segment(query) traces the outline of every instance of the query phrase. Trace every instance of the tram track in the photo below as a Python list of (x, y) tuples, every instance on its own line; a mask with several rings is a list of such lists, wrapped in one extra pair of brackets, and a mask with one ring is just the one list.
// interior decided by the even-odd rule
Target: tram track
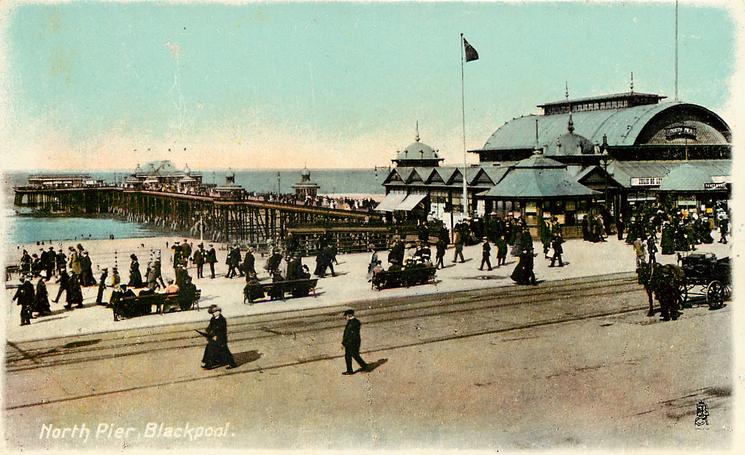
[[(539, 306), (565, 299), (595, 298), (640, 290), (631, 276), (625, 274), (608, 277), (604, 280), (570, 280), (548, 283), (540, 287), (518, 288), (512, 287), (483, 289), (475, 291), (463, 291), (441, 295), (428, 295), (399, 299), (386, 299), (358, 302), (342, 306), (355, 308), (368, 326), (407, 321), (415, 318), (421, 320), (434, 317), (451, 317), (461, 314), (496, 311), (510, 307), (529, 305)], [(203, 345), (202, 337), (193, 331), (197, 328), (203, 328), (204, 323), (193, 323), (181, 325), (153, 328), (155, 333), (137, 335), (119, 334), (108, 334), (114, 337), (104, 340), (95, 338), (95, 334), (77, 338), (71, 343), (59, 345), (71, 338), (50, 340), (44, 347), (26, 347), (23, 342), (10, 344), (6, 356), (6, 373), (12, 374), (34, 369), (47, 368), (178, 349), (196, 348)], [(344, 325), (337, 306), (281, 314), (238, 317), (231, 321), (230, 330), (231, 343), (267, 341), (269, 339), (339, 329)], [(82, 347), (64, 348), (69, 345)]]
[[(166, 386), (197, 382), (228, 376), (251, 374), (301, 366), (318, 362), (340, 359), (344, 356), (340, 354), (319, 354), (308, 358), (274, 363), (269, 365), (259, 366), (237, 370), (227, 370), (207, 376), (197, 375), (190, 377), (99, 391), (51, 399), (11, 405), (5, 408), (8, 411), (79, 400), (99, 398), (116, 394), (134, 392)], [(532, 322), (514, 324), (499, 328), (475, 330), (467, 333), (437, 335), (402, 343), (387, 343), (361, 352), (366, 355), (403, 349), (437, 343), (464, 339), (488, 335), (494, 335), (536, 328), (551, 326), (619, 315), (640, 311), (644, 309), (646, 305), (632, 305), (627, 307), (609, 309), (605, 311), (593, 311)]]

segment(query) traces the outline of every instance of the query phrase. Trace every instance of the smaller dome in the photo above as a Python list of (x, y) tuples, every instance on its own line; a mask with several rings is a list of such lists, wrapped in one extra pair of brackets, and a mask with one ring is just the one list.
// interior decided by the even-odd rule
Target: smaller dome
[(418, 160), (439, 159), (437, 152), (432, 147), (417, 140), (407, 146), (404, 150), (397, 153), (396, 160)]
[(301, 176), (305, 177), (309, 177), (310, 176), (310, 172), (306, 166), (301, 172)]
[(587, 154), (593, 154), (595, 150), (594, 145), (591, 141), (583, 136), (574, 133), (574, 123), (572, 118), (572, 114), (570, 111), (567, 127), (567, 133), (560, 136), (557, 139), (554, 144), (548, 144), (548, 149), (546, 154), (550, 156), (559, 156)]

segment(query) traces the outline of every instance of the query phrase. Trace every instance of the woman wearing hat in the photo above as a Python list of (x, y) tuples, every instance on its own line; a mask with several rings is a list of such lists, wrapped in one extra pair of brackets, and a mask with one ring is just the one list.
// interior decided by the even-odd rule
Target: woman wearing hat
[(135, 288), (139, 288), (143, 287), (143, 282), (141, 273), (139, 267), (138, 257), (134, 254), (129, 255), (131, 259), (130, 270), (130, 275), (129, 279), (128, 286)]
[(202, 368), (207, 369), (213, 369), (222, 366), (227, 365), (227, 369), (238, 367), (228, 347), (227, 326), (226, 319), (222, 316), (220, 307), (214, 304), (209, 307), (208, 312), (212, 317), (205, 333), (199, 332), (207, 338), (208, 343), (205, 349), (202, 361)]

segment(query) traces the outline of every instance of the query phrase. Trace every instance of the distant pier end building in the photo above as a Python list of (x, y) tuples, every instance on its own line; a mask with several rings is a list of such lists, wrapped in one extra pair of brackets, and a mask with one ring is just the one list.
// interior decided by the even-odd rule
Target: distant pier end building
[(306, 166), (301, 172), (301, 181), (291, 185), (296, 195), (302, 200), (309, 198), (315, 198), (317, 194), (320, 187), (317, 183), (311, 181), (310, 172)]
[[(538, 115), (526, 115), (506, 122), (495, 130), (481, 149), (468, 151), (479, 156), (479, 164), (465, 169), (470, 207), (477, 214), (493, 213), (526, 217), (530, 225), (547, 216), (556, 216), (563, 222), (571, 225), (593, 210), (608, 209), (614, 215), (630, 216), (636, 203), (659, 199), (688, 211), (706, 211), (719, 202), (728, 200), (731, 193), (731, 129), (720, 116), (703, 106), (679, 101), (667, 101), (663, 95), (630, 92), (544, 103), (538, 106), (543, 112)], [(447, 167), (429, 163), (425, 166), (402, 159), (398, 154), (395, 167), (384, 182), (389, 203), (382, 207), (388, 211), (403, 194), (422, 193), (423, 212), (435, 212), (441, 219), (447, 219), (447, 213), (460, 212), (463, 167)], [(437, 209), (444, 199), (444, 214)], [(531, 186), (533, 191), (520, 191)], [(405, 210), (405, 203), (396, 206)]]

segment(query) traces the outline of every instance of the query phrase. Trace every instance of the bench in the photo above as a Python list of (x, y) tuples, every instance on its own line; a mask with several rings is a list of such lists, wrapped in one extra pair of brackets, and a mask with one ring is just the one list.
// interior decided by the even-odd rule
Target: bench
[(314, 297), (316, 297), (316, 288), (318, 279), (297, 279), (283, 281), (263, 283), (247, 284), (244, 288), (244, 303), (252, 303), (268, 295), (271, 300), (285, 300), (285, 294), (289, 293), (294, 297), (303, 297), (308, 295), (312, 292)]
[(406, 287), (434, 282), (436, 270), (432, 265), (417, 264), (396, 270), (381, 271), (373, 275), (371, 282), (373, 288), (380, 290), (387, 288), (404, 286)]
[(21, 275), (21, 271), (20, 266), (16, 265), (7, 265), (6, 268), (6, 281), (10, 281), (12, 279), (12, 275), (15, 274)]
[(177, 311), (185, 311), (195, 309), (199, 310), (198, 302), (201, 297), (201, 290), (195, 289), (192, 294), (181, 292), (177, 294), (167, 294), (159, 293), (142, 295), (133, 297), (121, 298), (118, 292), (113, 292), (109, 303), (112, 308), (114, 320), (119, 321), (121, 317), (128, 318), (141, 316), (153, 313), (153, 306), (155, 306), (155, 313), (162, 314)]

